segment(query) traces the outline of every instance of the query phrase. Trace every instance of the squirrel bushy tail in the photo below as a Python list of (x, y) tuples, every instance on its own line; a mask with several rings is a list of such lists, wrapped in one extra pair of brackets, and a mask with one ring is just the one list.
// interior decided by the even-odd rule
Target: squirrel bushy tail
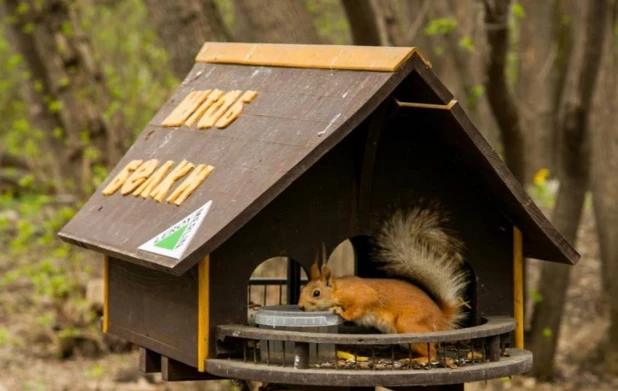
[(431, 207), (416, 207), (408, 212), (396, 211), (383, 225), (376, 238), (377, 249), (375, 258), (385, 272), (393, 276), (403, 277), (411, 280), (423, 286), (436, 300), (452, 328), (456, 328), (463, 318), (462, 308), (463, 302), (462, 296), (467, 282), (467, 274), (463, 266), (463, 243), (458, 239), (447, 232), (441, 225), (447, 220), (447, 216), (435, 205)]

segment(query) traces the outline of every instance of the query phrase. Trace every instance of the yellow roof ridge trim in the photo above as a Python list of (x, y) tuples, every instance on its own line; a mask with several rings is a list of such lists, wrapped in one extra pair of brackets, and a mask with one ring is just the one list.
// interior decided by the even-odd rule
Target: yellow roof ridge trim
[(344, 45), (273, 44), (235, 43), (206, 42), (196, 57), (196, 62), (250, 65), (259, 66), (287, 67), (350, 70), (394, 72), (416, 52), (429, 67), (432, 66), (415, 47), (352, 46)]

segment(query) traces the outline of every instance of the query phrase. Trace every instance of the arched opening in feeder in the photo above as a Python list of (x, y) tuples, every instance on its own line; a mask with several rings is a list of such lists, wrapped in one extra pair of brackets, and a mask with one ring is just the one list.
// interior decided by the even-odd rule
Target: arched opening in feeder
[(350, 240), (346, 239), (338, 245), (328, 257), (327, 263), (332, 272), (335, 277), (339, 277), (351, 275), (354, 275), (356, 271), (356, 261), (355, 250)]
[(255, 311), (259, 308), (267, 306), (277, 306), (297, 303), (301, 288), (308, 280), (307, 273), (299, 263), (292, 259), (287, 257), (274, 257), (260, 263), (253, 271), (248, 282), (247, 291), (248, 315), (249, 323), (251, 323)]

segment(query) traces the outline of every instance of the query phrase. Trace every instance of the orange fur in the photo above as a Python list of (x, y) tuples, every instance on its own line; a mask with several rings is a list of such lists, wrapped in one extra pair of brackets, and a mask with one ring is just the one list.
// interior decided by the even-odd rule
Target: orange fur
[[(366, 279), (353, 276), (325, 279), (322, 274), (319, 278), (311, 280), (303, 290), (299, 302), (299, 307), (306, 311), (329, 310), (341, 316), (344, 320), (354, 322), (362, 326), (374, 327), (384, 333), (419, 333), (450, 330), (452, 326), (452, 314), (456, 309), (441, 309), (423, 290), (412, 284), (402, 280), (390, 279)], [(428, 353), (427, 344), (414, 344), (412, 348), (415, 354), (425, 361), (430, 354), (431, 360), (435, 359), (435, 347), (431, 345)], [(315, 290), (320, 290), (320, 297), (316, 299), (311, 296)], [(329, 271), (327, 266), (323, 266), (322, 271)]]
[[(394, 279), (368, 279), (351, 276), (334, 278), (327, 265), (319, 266), (317, 260), (311, 267), (310, 280), (301, 292), (298, 307), (305, 311), (330, 311), (337, 314), (345, 320), (364, 326), (374, 327), (384, 333), (421, 333), (452, 330), (457, 327), (463, 317), (461, 296), (466, 283), (467, 275), (461, 268), (463, 244), (439, 225), (447, 218), (437, 210), (416, 208), (407, 214), (398, 211), (384, 225), (378, 237), (379, 252), (377, 260)], [(422, 343), (412, 345), (412, 349), (422, 363), (436, 359), (435, 346)], [(322, 257), (326, 263), (326, 251), (323, 246)]]

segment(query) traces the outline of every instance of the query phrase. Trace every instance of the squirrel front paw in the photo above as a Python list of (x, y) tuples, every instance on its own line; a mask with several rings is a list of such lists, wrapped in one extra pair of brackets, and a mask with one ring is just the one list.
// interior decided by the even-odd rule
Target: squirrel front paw
[(341, 306), (334, 306), (330, 308), (329, 311), (341, 317), (343, 317), (344, 310), (343, 309)]

